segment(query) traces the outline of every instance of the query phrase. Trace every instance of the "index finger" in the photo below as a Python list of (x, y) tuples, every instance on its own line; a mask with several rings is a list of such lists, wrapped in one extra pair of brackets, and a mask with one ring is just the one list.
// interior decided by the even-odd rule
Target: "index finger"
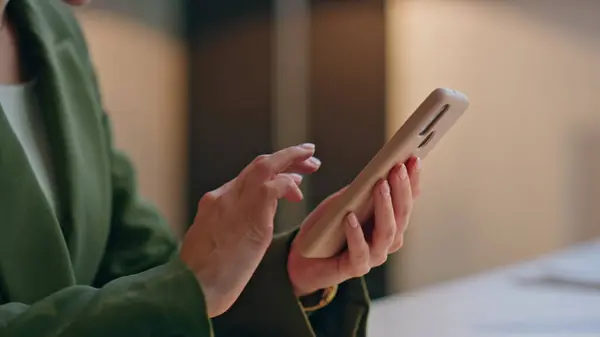
[(313, 156), (315, 148), (314, 144), (308, 143), (296, 146), (292, 146), (276, 152), (270, 155), (262, 156), (249, 165), (247, 174), (251, 175), (253, 179), (257, 179), (262, 182), (271, 179), (276, 175), (283, 172), (291, 166), (291, 165), (305, 161)]

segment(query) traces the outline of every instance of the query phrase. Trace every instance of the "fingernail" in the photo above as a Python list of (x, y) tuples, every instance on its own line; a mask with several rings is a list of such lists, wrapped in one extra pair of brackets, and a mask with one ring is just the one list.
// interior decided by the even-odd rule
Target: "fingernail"
[(303, 176), (299, 174), (295, 173), (290, 173), (291, 178), (298, 184), (302, 182), (303, 178)]
[(358, 228), (359, 224), (357, 219), (355, 215), (353, 213), (349, 213), (351, 214), (348, 214), (347, 218), (346, 218), (349, 225), (353, 228)]
[(300, 147), (304, 149), (311, 150), (315, 148), (315, 145), (312, 143), (303, 143), (305, 144), (301, 144)]
[(312, 163), (311, 164), (317, 167), (319, 167), (321, 165), (321, 161), (317, 158), (316, 157), (312, 157), (308, 160)]
[(380, 187), (381, 189), (381, 193), (385, 196), (389, 195), (390, 193), (390, 187), (386, 179), (381, 183)]
[(401, 180), (404, 180), (408, 178), (408, 174), (407, 170), (406, 165), (402, 164), (398, 172), (398, 174)]
[(422, 166), (422, 163), (420, 158), (418, 156), (416, 159), (415, 165), (416, 171), (420, 171)]

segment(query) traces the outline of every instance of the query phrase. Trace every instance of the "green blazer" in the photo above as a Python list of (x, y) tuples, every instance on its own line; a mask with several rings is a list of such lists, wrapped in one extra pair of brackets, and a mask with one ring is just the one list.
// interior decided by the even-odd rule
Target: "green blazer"
[(192, 273), (177, 257), (178, 243), (155, 209), (140, 198), (136, 189), (134, 171), (128, 159), (113, 147), (109, 121), (102, 108), (101, 99), (85, 42), (75, 18), (67, 6), (56, 0), (16, 0), (9, 3), (7, 13), (16, 24), (22, 43), (23, 59), (35, 64), (38, 77), (38, 89), (57, 173), (59, 209), (53, 212), (36, 179), (23, 151), (4, 114), (0, 110), (0, 336), (54, 337), (79, 336), (199, 336), (285, 336), (289, 337), (328, 336), (364, 336), (369, 302), (361, 279), (355, 279), (342, 284), (336, 299), (328, 306), (307, 317), (293, 294), (286, 270), (288, 249), (294, 233), (278, 235), (252, 279), (237, 302), (227, 313), (212, 320), (207, 318), (203, 294)]

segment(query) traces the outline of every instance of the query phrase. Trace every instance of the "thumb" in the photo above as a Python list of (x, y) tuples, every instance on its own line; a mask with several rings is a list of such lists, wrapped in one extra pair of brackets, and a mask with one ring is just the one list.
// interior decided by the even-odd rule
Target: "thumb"
[(310, 229), (325, 213), (328, 209), (330, 207), (343, 195), (344, 191), (346, 191), (348, 187), (346, 186), (328, 197), (315, 208), (307, 217), (304, 221), (302, 226), (301, 231)]

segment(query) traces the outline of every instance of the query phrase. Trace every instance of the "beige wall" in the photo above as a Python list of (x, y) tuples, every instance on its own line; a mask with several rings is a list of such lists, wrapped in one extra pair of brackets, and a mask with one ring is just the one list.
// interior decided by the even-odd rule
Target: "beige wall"
[(466, 92), (473, 104), (465, 117), (424, 163), (424, 194), (418, 205), (404, 251), (395, 260), (394, 282), (396, 290), (422, 286), (536, 256), (599, 233), (600, 226), (590, 226), (585, 230), (575, 220), (571, 201), (582, 196), (583, 190), (570, 187), (588, 159), (598, 158), (594, 151), (571, 162), (573, 134), (585, 132), (587, 127), (600, 133), (600, 106), (597, 99), (600, 92), (600, 1), (389, 1), (388, 21), (389, 55), (389, 135), (434, 87), (445, 86)]
[(178, 229), (185, 224), (186, 214), (186, 170), (187, 166), (186, 129), (187, 98), (186, 57), (184, 46), (180, 42), (128, 18), (112, 13), (90, 10), (79, 13), (80, 18), (89, 42), (91, 53), (98, 72), (103, 93), (105, 108), (112, 118), (114, 129), (114, 135), (117, 146), (128, 153), (137, 168), (139, 185), (142, 195), (156, 204), (171, 224)]

